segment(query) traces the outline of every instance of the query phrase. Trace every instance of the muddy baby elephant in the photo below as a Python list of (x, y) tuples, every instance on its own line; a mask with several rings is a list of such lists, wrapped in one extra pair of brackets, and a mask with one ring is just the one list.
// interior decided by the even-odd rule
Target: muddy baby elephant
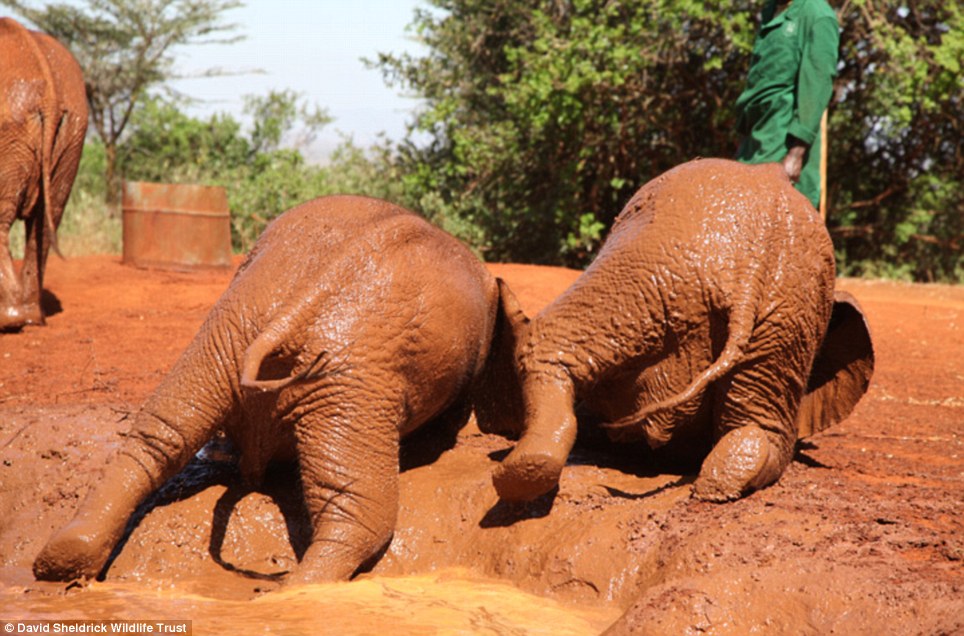
[(794, 190), (777, 165), (747, 166), (724, 160), (698, 160), (679, 166), (643, 186), (623, 209), (596, 260), (572, 286), (530, 322), (507, 295), (505, 314), (514, 317), (500, 348), (513, 350), (514, 364), (504, 363), (502, 399), (477, 409), (480, 427), (487, 431), (522, 435), (517, 445), (493, 473), (496, 489), (505, 500), (529, 500), (555, 488), (576, 436), (575, 403), (580, 402), (616, 442), (644, 439), (654, 448), (680, 440), (709, 449), (694, 487), (694, 495), (710, 501), (733, 500), (776, 481), (791, 459), (797, 436), (820, 430), (846, 417), (866, 390), (873, 367), (873, 350), (865, 321), (853, 298), (834, 293), (835, 262), (829, 235), (811, 205)]
[(182, 467), (222, 427), (240, 450), (240, 471), (249, 481), (259, 479), (270, 459), (298, 459), (312, 530), (311, 542), (290, 581), (345, 580), (389, 542), (397, 516), (399, 439), (432, 419), (467, 420), (473, 382), (484, 366), (499, 305), (497, 284), (479, 260), (461, 243), (414, 214), (382, 201), (350, 195), (319, 198), (286, 212), (267, 228), (188, 348), (136, 416), (130, 431), (72, 521), (51, 538), (33, 563), (39, 579), (65, 580), (98, 575), (136, 506)]

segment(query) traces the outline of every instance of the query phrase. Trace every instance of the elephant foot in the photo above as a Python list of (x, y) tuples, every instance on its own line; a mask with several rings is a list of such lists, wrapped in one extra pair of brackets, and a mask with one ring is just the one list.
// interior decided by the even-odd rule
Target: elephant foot
[(286, 588), (310, 584), (349, 581), (365, 561), (353, 551), (346, 551), (345, 546), (329, 540), (322, 540), (311, 544), (303, 556), (298, 566), (284, 577), (282, 587)]
[(299, 565), (298, 567), (284, 576), (281, 586), (284, 589), (306, 585), (315, 584), (348, 581), (353, 573), (354, 569), (346, 574), (332, 572), (327, 568), (317, 568), (307, 567)]
[(549, 492), (558, 485), (565, 462), (560, 460), (549, 452), (534, 452), (522, 453), (512, 452), (493, 472), (493, 483), (500, 498), (505, 501), (520, 502), (530, 501)]
[(18, 306), (7, 306), (0, 309), (0, 331), (16, 331), (28, 324), (28, 320), (22, 308)]
[(67, 581), (83, 578), (93, 578), (99, 573), (106, 563), (114, 543), (89, 522), (75, 520), (56, 533), (47, 543), (34, 561), (33, 567), (34, 575), (38, 580), (55, 581)]
[(26, 303), (22, 309), (22, 313), (25, 325), (38, 326), (42, 326), (46, 324), (43, 312), (39, 305), (32, 303)]
[(756, 489), (770, 485), (778, 479), (786, 464), (781, 458), (782, 454), (769, 438), (767, 432), (757, 426), (748, 426), (732, 430), (721, 438), (704, 461), (700, 474), (694, 485), (694, 495), (701, 500), (717, 502), (733, 501)]

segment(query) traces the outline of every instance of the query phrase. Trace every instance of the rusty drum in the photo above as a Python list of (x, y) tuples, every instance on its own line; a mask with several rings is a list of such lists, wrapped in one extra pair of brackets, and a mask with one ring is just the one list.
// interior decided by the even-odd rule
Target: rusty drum
[(230, 216), (225, 188), (192, 184), (166, 184), (142, 182), (125, 182), (122, 202), (123, 224), (123, 263), (132, 265), (179, 269), (202, 267), (226, 267), (231, 265)]

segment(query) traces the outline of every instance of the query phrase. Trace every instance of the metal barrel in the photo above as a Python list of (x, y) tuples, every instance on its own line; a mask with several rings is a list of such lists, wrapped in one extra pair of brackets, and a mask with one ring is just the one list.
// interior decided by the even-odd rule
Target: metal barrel
[(189, 184), (168, 184), (141, 182), (124, 182), (122, 203), (123, 225), (123, 263), (136, 266), (181, 269), (212, 267), (227, 267), (231, 265), (230, 216), (226, 193), (223, 187)]

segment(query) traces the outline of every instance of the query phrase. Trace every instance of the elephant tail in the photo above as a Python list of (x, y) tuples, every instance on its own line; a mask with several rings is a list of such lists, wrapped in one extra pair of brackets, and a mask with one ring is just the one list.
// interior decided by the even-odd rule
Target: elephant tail
[[(713, 383), (732, 371), (737, 364), (744, 362), (755, 323), (756, 305), (754, 300), (759, 276), (762, 270), (761, 257), (746, 275), (730, 310), (728, 318), (728, 337), (723, 349), (715, 361), (701, 373), (682, 391), (613, 422), (602, 425), (609, 431), (616, 431), (634, 428), (646, 419), (657, 413), (674, 409), (697, 398)], [(654, 435), (668, 439), (668, 430)]]
[(647, 406), (641, 410), (621, 419), (601, 425), (609, 431), (616, 431), (635, 427), (642, 421), (656, 413), (676, 408), (700, 396), (710, 384), (722, 378), (739, 363), (745, 361), (745, 352), (749, 343), (754, 322), (753, 317), (753, 303), (745, 302), (737, 305), (729, 318), (729, 337), (721, 353), (711, 366), (698, 375), (685, 389), (665, 399)]
[(286, 315), (272, 322), (251, 344), (244, 353), (241, 369), (240, 385), (244, 389), (264, 392), (281, 390), (296, 383), (315, 379), (326, 373), (335, 371), (330, 365), (332, 358), (325, 349), (318, 353), (307, 366), (291, 375), (277, 379), (258, 379), (263, 362), (285, 342), (289, 342), (295, 330), (290, 316)]
[(41, 150), (40, 154), (41, 172), (41, 184), (44, 212), (43, 223), (49, 238), (51, 248), (59, 257), (63, 258), (57, 238), (57, 232), (52, 205), (51, 176), (54, 166), (54, 147), (59, 129), (64, 120), (65, 112), (58, 118), (56, 114), (57, 106), (60, 101), (48, 59), (38, 44), (33, 34), (23, 27), (18, 25), (42, 73), (44, 86), (44, 95), (39, 113), (41, 126)]
[[(42, 115), (42, 127), (44, 140), (41, 158), (41, 173), (44, 208), (44, 220), (45, 230), (49, 238), (51, 248), (58, 257), (65, 258), (59, 247), (57, 235), (57, 229), (54, 219), (54, 212), (52, 207), (51, 178), (53, 159), (52, 154), (54, 139), (59, 128), (59, 122), (56, 126), (47, 117)], [(50, 130), (50, 144), (46, 141)]]

